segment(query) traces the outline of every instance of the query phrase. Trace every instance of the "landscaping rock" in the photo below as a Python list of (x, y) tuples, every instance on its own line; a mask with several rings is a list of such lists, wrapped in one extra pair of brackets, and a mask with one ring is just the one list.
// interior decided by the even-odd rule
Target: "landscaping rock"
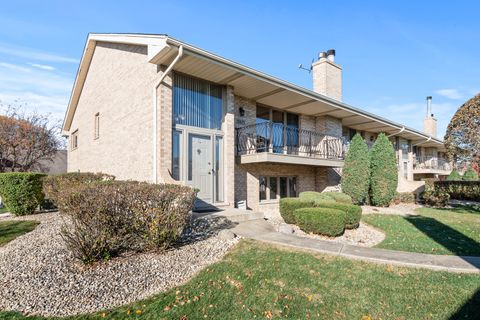
[(236, 236), (232, 231), (228, 230), (222, 230), (218, 232), (218, 238), (222, 240), (233, 240)]
[(284, 223), (283, 223), (278, 226), (278, 232), (286, 234), (291, 234), (295, 231), (292, 225)]
[(6, 245), (0, 248), (0, 309), (47, 316), (63, 316), (94, 312), (112, 308), (146, 298), (184, 283), (204, 267), (221, 259), (228, 250), (237, 242), (239, 238), (223, 237), (218, 235), (220, 228), (224, 226), (225, 221), (193, 221), (184, 234), (178, 247), (164, 252), (130, 253), (106, 262), (100, 262), (90, 266), (85, 266), (75, 259), (65, 246), (60, 234), (60, 230), (63, 222), (58, 213), (47, 213), (29, 216), (9, 218), (0, 218), (0, 221), (11, 220), (37, 220), (42, 223), (33, 231), (17, 238)]

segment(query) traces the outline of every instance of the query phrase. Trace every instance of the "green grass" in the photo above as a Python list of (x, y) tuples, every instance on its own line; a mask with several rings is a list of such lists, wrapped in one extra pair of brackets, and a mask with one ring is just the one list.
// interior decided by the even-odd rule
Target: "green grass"
[(9, 211), (6, 207), (2, 207), (4, 208), (0, 208), (0, 214), (5, 213)]
[[(279, 318), (302, 319), (358, 319), (369, 315), (373, 319), (447, 319), (460, 310), (460, 314), (473, 320), (480, 304), (480, 275), (460, 274), (380, 265), (317, 254), (289, 250), (249, 241), (243, 241), (220, 262), (202, 271), (187, 284), (150, 299), (109, 311), (69, 318), (77, 319), (228, 319)], [(0, 319), (26, 319), (20, 313), (0, 312)], [(45, 319), (40, 317), (33, 317), (28, 319)], [(142, 315), (135, 314), (138, 309)]]
[(415, 211), (420, 215), (416, 217), (407, 217), (392, 215), (371, 214), (362, 216), (363, 221), (371, 225), (384, 231), (387, 238), (376, 247), (396, 250), (436, 254), (461, 255), (480, 256), (480, 208), (476, 207), (464, 207), (466, 206), (449, 209), (420, 208)]
[(4, 221), (0, 223), (0, 247), (11, 241), (17, 237), (29, 232), (35, 229), (35, 228), (39, 223), (36, 221)]

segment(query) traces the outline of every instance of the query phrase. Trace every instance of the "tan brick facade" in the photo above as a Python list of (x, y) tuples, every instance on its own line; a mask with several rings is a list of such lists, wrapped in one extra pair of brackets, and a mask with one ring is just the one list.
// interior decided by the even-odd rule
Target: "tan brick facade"
[[(104, 43), (98, 43), (94, 54), (71, 127), (70, 134), (78, 129), (78, 148), (72, 151), (69, 146), (68, 157), (68, 171), (86, 171), (97, 172), (101, 171), (115, 175), (120, 179), (130, 179), (152, 181), (152, 123), (152, 89), (154, 82), (161, 74), (155, 65), (146, 63), (147, 47), (120, 44)], [(100, 117), (99, 138), (94, 139), (94, 117), (98, 112)]]

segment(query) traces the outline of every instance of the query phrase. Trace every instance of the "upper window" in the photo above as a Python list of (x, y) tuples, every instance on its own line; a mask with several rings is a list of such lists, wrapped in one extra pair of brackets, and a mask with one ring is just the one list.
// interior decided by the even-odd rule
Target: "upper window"
[(71, 150), (78, 148), (78, 129), (71, 134), (70, 139), (70, 146)]
[(175, 73), (174, 78), (173, 101), (173, 123), (183, 125), (211, 129), (221, 129), (223, 117), (223, 86), (218, 85), (202, 80), (181, 74)]
[(99, 133), (100, 118), (100, 114), (98, 113), (96, 113), (94, 119), (94, 139), (98, 139), (99, 137)]

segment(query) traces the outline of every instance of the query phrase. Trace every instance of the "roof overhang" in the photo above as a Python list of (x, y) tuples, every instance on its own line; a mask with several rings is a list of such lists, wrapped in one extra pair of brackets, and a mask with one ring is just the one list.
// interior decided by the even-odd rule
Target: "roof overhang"
[(121, 34), (89, 34), (77, 75), (63, 125), (63, 131), (69, 131), (71, 123), (97, 42), (109, 42), (148, 46), (147, 62), (166, 66), (173, 61), (179, 46), (183, 46), (184, 56), (175, 66), (174, 70), (217, 83), (232, 86), (236, 95), (291, 112), (314, 116), (331, 116), (342, 120), (343, 125), (357, 130), (378, 133), (383, 132), (389, 135), (395, 135), (412, 141), (414, 145), (429, 147), (443, 148), (443, 142), (422, 132), (317, 93), (307, 89), (271, 76), (165, 35)]

